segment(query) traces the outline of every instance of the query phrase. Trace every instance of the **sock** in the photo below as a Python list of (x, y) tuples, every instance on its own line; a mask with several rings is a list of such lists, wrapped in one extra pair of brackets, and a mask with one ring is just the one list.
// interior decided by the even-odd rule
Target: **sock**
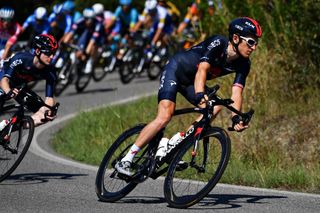
[(134, 144), (133, 144), (130, 150), (125, 157), (121, 160), (122, 162), (127, 161), (132, 162), (132, 161), (134, 157), (141, 149), (137, 146)]

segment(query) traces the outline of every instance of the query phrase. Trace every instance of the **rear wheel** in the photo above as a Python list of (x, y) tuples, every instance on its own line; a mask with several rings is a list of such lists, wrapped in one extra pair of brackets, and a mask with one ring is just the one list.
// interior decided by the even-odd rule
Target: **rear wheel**
[(141, 176), (136, 177), (138, 173), (142, 171), (142, 169), (146, 168), (145, 164), (147, 161), (147, 155), (146, 148), (138, 153), (135, 157), (132, 163), (132, 170), (134, 174), (132, 179), (126, 179), (122, 177), (118, 173), (114, 168), (116, 163), (122, 159), (127, 153), (130, 149), (134, 142), (145, 125), (138, 125), (126, 131), (121, 135), (117, 139), (108, 150), (101, 163), (98, 170), (96, 178), (96, 193), (101, 201), (109, 202), (113, 202), (118, 200), (122, 198), (132, 191), (140, 181), (139, 181)]
[(189, 143), (182, 147), (182, 148), (176, 155), (172, 161), (168, 170), (164, 185), (164, 194), (166, 199), (170, 206), (177, 208), (187, 208), (197, 203), (211, 191), (218, 182), (222, 175), (227, 165), (230, 154), (230, 140), (227, 134), (223, 129), (214, 127), (210, 129), (207, 135), (199, 141), (196, 156), (192, 157), (194, 143)]
[(95, 69), (93, 71), (92, 76), (93, 80), (97, 82), (102, 80), (106, 75), (107, 73), (104, 69), (107, 63), (111, 63), (107, 61), (110, 59), (103, 57), (103, 51), (98, 58), (95, 63)]
[(84, 72), (85, 67), (85, 63), (84, 62), (80, 62), (77, 67), (77, 79), (75, 83), (75, 85), (77, 92), (82, 92), (88, 85), (91, 79), (92, 73), (86, 73)]
[(62, 93), (68, 86), (72, 81), (73, 80), (72, 71), (74, 67), (72, 64), (71, 60), (67, 60), (65, 64), (60, 70), (58, 73), (58, 78), (55, 87), (55, 94), (56, 96), (60, 96)]
[(25, 116), (22, 120), (15, 123), (12, 127), (12, 131), (9, 139), (5, 140), (5, 135), (8, 133), (10, 125), (5, 128), (1, 133), (0, 150), (0, 182), (7, 178), (18, 166), (24, 157), (31, 143), (33, 137), (34, 131), (34, 124), (33, 119), (29, 116)]

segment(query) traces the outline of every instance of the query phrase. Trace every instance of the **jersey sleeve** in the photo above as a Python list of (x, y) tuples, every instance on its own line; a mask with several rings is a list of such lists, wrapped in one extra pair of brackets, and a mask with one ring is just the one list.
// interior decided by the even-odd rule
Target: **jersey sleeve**
[(138, 20), (138, 17), (139, 15), (136, 9), (132, 9), (130, 13), (130, 28), (134, 27)]
[(118, 19), (120, 16), (122, 10), (121, 7), (117, 7), (112, 17), (113, 20)]
[(34, 19), (32, 15), (28, 17), (23, 24), (22, 28), (25, 29), (32, 23)]
[(54, 89), (57, 77), (55, 72), (53, 68), (52, 67), (50, 73), (49, 71), (46, 77), (46, 85), (45, 96), (48, 97), (53, 97), (54, 93)]
[(242, 62), (244, 63), (238, 64), (240, 65), (236, 67), (236, 71), (235, 80), (234, 78), (233, 86), (238, 86), (236, 87), (244, 88), (246, 83), (246, 79), (250, 71), (250, 68), (251, 64), (250, 60), (246, 61)]

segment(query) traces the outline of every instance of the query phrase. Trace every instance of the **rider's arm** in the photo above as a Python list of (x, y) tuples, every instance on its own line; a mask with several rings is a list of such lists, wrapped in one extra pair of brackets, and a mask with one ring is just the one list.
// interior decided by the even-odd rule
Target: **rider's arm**
[[(239, 111), (241, 111), (241, 109), (243, 97), (242, 98), (243, 89), (242, 87), (235, 85), (233, 85), (232, 90), (232, 94), (231, 99), (235, 102), (232, 105), (233, 107)], [(234, 113), (232, 113), (232, 116), (237, 115)]]
[(197, 94), (198, 93), (203, 92), (205, 91), (205, 87), (207, 74), (209, 72), (210, 68), (211, 65), (207, 62), (201, 62), (198, 67), (197, 73), (196, 73), (194, 85), (195, 89), (195, 93)]
[(6, 43), (4, 51), (2, 55), (2, 59), (6, 59), (9, 55), (10, 50), (11, 48), (16, 42), (21, 32), (21, 28), (20, 24), (16, 23), (15, 26), (15, 32), (9, 39)]
[(10, 92), (11, 88), (10, 89), (9, 79), (8, 77), (4, 77), (1, 79), (1, 83), (0, 84), (2, 89), (6, 94)]
[(52, 97), (46, 97), (45, 100), (45, 104), (49, 105), (50, 106), (54, 106), (55, 102), (54, 98)]

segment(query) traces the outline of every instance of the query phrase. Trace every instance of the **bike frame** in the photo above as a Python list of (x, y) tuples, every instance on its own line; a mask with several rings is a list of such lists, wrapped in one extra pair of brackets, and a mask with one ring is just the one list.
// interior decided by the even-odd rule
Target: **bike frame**
[[(210, 128), (214, 130), (214, 127), (210, 127), (211, 120), (213, 116), (213, 111), (214, 107), (220, 105), (225, 107), (231, 111), (239, 115), (242, 119), (245, 124), (249, 123), (250, 120), (254, 111), (252, 109), (247, 113), (243, 113), (239, 111), (230, 105), (234, 102), (230, 99), (223, 99), (215, 94), (219, 88), (218, 84), (212, 88), (211, 87), (212, 93), (208, 96), (209, 100), (206, 104), (206, 108), (198, 108), (200, 107), (190, 108), (178, 109), (174, 111), (174, 116), (186, 114), (191, 113), (199, 113), (203, 115), (200, 121), (193, 123), (186, 133), (183, 140), (176, 146), (164, 157), (159, 161), (155, 161), (155, 154), (160, 141), (164, 134), (165, 128), (162, 129), (149, 143), (148, 148), (143, 152), (148, 152), (148, 156), (151, 158), (148, 164), (142, 169), (138, 172), (132, 177), (121, 177), (125, 179), (125, 180), (130, 181), (142, 182), (149, 177), (156, 179), (167, 171), (169, 167), (169, 165), (164, 168), (160, 170), (156, 170), (164, 164), (170, 162), (177, 152), (183, 146), (188, 143), (193, 143), (192, 159), (191, 160), (190, 165), (195, 168), (200, 172), (204, 172), (205, 170), (208, 155), (206, 147), (205, 148), (203, 163), (200, 167), (194, 163), (197, 156), (198, 141), (203, 138), (209, 129)], [(230, 132), (234, 130), (233, 128), (229, 127)], [(207, 142), (203, 144), (207, 147)]]

